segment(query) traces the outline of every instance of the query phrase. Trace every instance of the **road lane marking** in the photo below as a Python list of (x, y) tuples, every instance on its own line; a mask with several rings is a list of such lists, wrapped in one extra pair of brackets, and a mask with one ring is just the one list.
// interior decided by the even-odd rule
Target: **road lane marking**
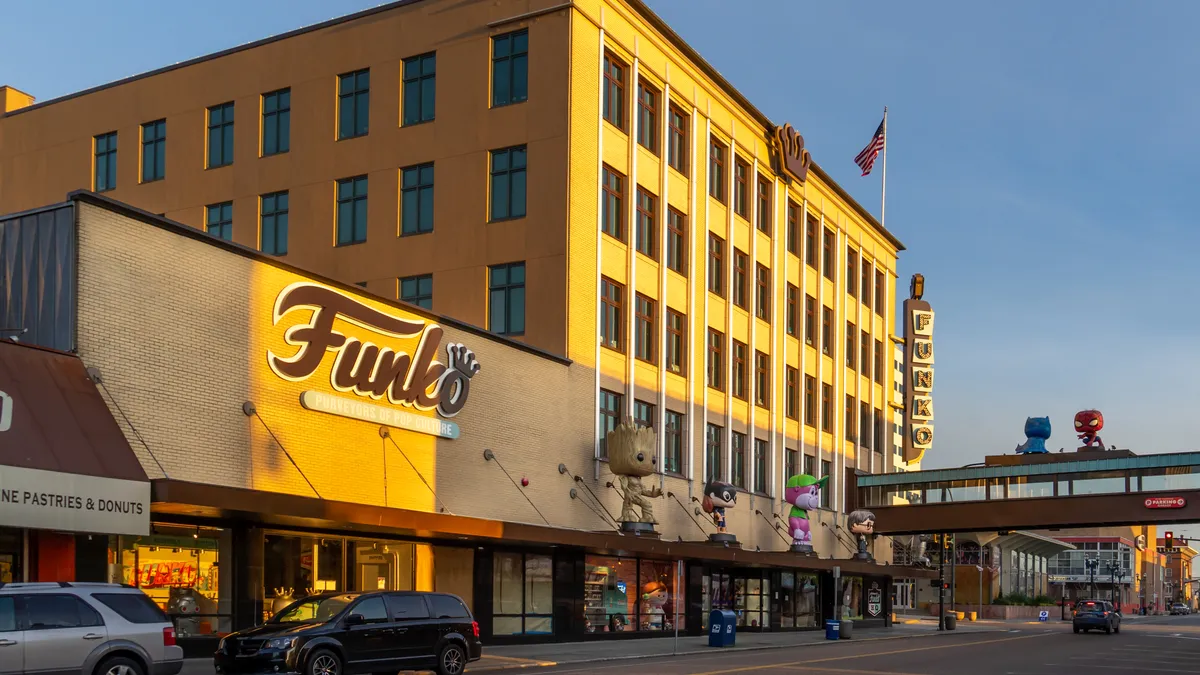
[(782, 666), (786, 669), (808, 672), (837, 673), (847, 675), (921, 675), (914, 673), (905, 673), (893, 671), (864, 670), (815, 667), (803, 666)]
[[(1137, 673), (1153, 672), (1176, 673), (1196, 673), (1196, 669), (1189, 669), (1185, 670), (1177, 669), (1155, 668), (1150, 668), (1143, 666), (1138, 668)], [(1116, 670), (1121, 670), (1129, 672), (1130, 668), (1127, 666), (1090, 665), (1087, 667), (1092, 668)]]
[(1055, 634), (1050, 632), (1045, 632), (1028, 635), (960, 643), (956, 644), (941, 645), (841, 656), (802, 660), (718, 670), (692, 673), (691, 675), (723, 675), (776, 668), (807, 665), (818, 663), (856, 659), (916, 652), (946, 649), (1035, 638)]

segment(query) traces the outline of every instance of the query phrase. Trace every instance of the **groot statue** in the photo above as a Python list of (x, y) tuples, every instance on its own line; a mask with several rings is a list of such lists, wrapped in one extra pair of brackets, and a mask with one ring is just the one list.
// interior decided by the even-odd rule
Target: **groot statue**
[[(610, 469), (618, 478), (623, 494), (623, 503), (619, 520), (628, 523), (636, 522), (655, 524), (651, 499), (661, 497), (663, 493), (659, 487), (646, 488), (642, 483), (642, 478), (655, 473), (655, 433), (653, 429), (635, 424), (632, 420), (628, 419), (606, 435), (606, 440)], [(634, 505), (640, 507), (641, 517), (636, 516)]]

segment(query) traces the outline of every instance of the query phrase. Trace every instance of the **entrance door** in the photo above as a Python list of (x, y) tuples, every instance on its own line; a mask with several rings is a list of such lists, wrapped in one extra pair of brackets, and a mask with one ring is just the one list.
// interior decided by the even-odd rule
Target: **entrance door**
[(24, 580), (21, 562), (22, 558), (23, 538), (21, 530), (0, 528), (0, 583), (20, 582)]

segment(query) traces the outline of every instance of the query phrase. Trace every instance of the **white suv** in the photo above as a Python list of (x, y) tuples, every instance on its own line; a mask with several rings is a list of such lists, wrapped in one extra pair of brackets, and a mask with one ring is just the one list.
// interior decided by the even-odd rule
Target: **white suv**
[(79, 673), (83, 675), (177, 675), (183, 666), (183, 650), (175, 644), (174, 627), (168, 618), (152, 600), (137, 588), (115, 584), (58, 582), (54, 583), (13, 583), (0, 585), (0, 674)]

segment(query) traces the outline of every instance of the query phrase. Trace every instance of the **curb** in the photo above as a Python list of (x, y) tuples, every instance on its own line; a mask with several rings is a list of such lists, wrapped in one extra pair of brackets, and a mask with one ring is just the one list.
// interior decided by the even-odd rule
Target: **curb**
[[(749, 647), (736, 647), (715, 649), (682, 651), (671, 653), (663, 653), (611, 656), (568, 660), (549, 661), (545, 660), (539, 663), (517, 664), (491, 667), (475, 668), (468, 667), (466, 673), (477, 673), (536, 668), (610, 662), (642, 660), (655, 658), (703, 655), (718, 653), (728, 653), (787, 649), (826, 646), (842, 643), (844, 641), (822, 640), (823, 641), (795, 644), (766, 645)], [(961, 634), (957, 631), (941, 631), (937, 632), (864, 638), (852, 638), (844, 642), (867, 642), (899, 640), (917, 637), (934, 637)], [(972, 633), (982, 633), (1005, 632), (998, 629), (980, 629), (963, 632)]]

